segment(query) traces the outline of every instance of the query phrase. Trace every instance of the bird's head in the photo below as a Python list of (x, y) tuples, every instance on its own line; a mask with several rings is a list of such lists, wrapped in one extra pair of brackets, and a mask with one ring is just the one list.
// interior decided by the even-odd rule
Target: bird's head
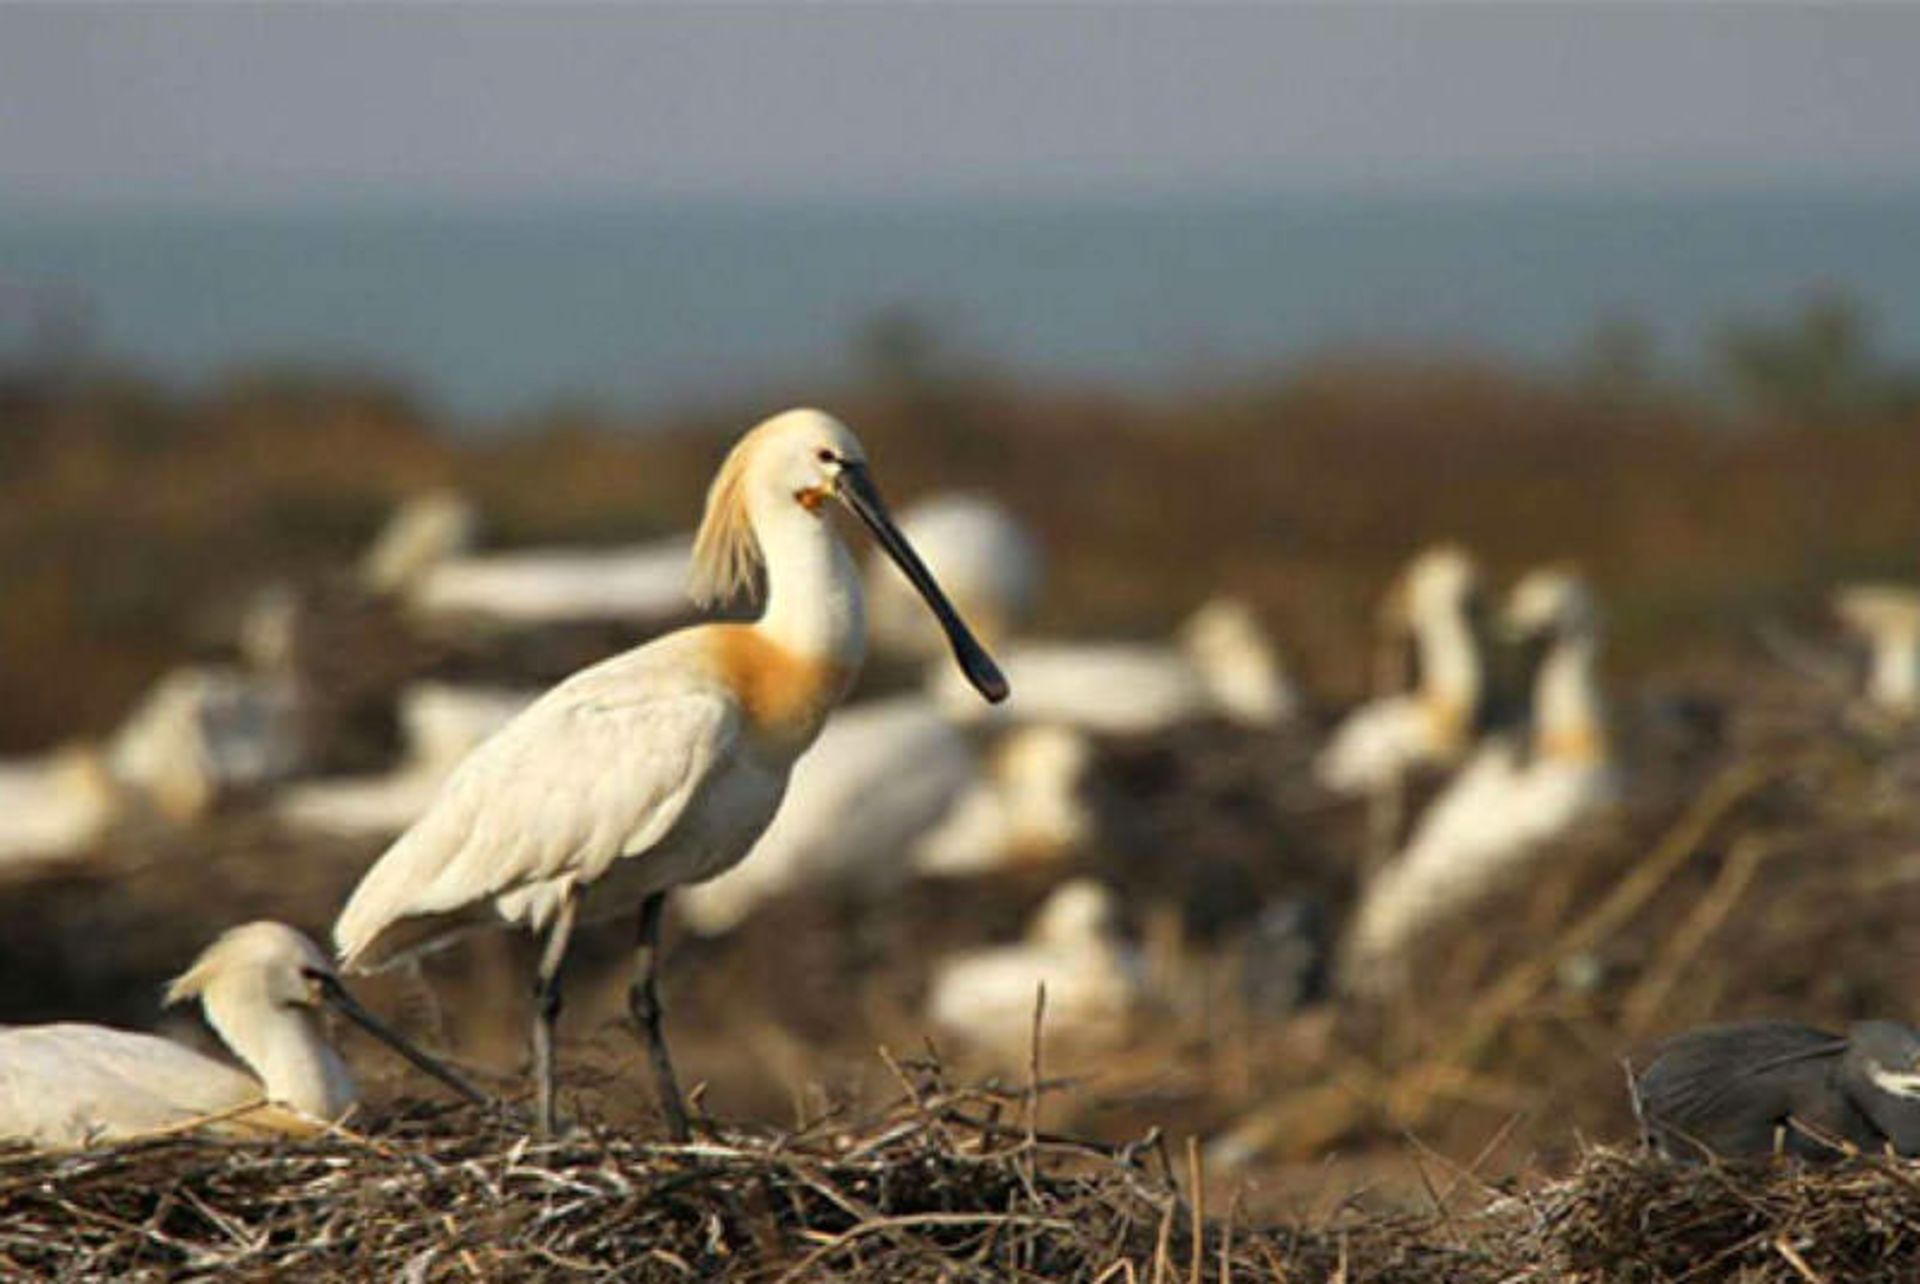
[(227, 930), (204, 950), (184, 972), (169, 983), (164, 1000), (170, 1005), (223, 992), (246, 990), (275, 1007), (314, 1007), (321, 1001), (323, 979), (334, 977), (332, 966), (316, 945), (301, 933), (279, 922), (260, 920)]
[(1599, 629), (1600, 616), (1598, 604), (1582, 576), (1570, 567), (1541, 567), (1525, 575), (1508, 595), (1503, 612), (1502, 629), (1509, 639), (1516, 641), (1547, 641), (1572, 636), (1590, 636)]
[(1416, 632), (1423, 623), (1447, 617), (1474, 617), (1481, 611), (1482, 580), (1476, 559), (1464, 546), (1451, 542), (1432, 545), (1420, 551), (1398, 576), (1379, 607), (1381, 630), (1390, 633)]
[(364, 1008), (343, 985), (329, 959), (310, 939), (287, 925), (265, 919), (230, 929), (203, 951), (186, 971), (169, 983), (164, 1000), (169, 1005), (200, 997), (212, 1025), (245, 1057), (266, 1013), (314, 1015), (323, 1004), (346, 1017), (408, 1060), (473, 1101), (483, 1099), (476, 1090), (419, 1051)]
[(1850, 1026), (1848, 1056), (1858, 1065), (1875, 1088), (1895, 1096), (1920, 1099), (1920, 1030), (1897, 1021), (1864, 1021)]
[(1057, 888), (1039, 908), (1029, 926), (1028, 937), (1033, 942), (1056, 948), (1077, 948), (1108, 939), (1117, 928), (1118, 904), (1113, 892), (1104, 885), (1090, 878), (1075, 878)]
[(829, 414), (800, 408), (770, 418), (748, 432), (724, 461), (709, 491), (706, 512), (695, 541), (690, 590), (696, 601), (710, 606), (752, 590), (764, 559), (755, 526), (756, 516), (793, 508), (823, 520), (830, 499), (856, 515), (925, 601), (946, 633), (957, 662), (971, 683), (991, 703), (1005, 699), (1009, 691), (1003, 675), (973, 635), (893, 519), (870, 474), (864, 449), (852, 431)]
[(1920, 594), (1903, 586), (1883, 584), (1854, 584), (1835, 589), (1830, 600), (1831, 609), (1845, 628), (1866, 639), (1909, 640), (1920, 636)]

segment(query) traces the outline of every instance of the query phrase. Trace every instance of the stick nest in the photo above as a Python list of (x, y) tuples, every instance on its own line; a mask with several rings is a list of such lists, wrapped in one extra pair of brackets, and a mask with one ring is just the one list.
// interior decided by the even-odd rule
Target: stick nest
[(408, 1104), (317, 1140), (240, 1145), (180, 1134), (82, 1153), (0, 1155), (0, 1276), (10, 1279), (752, 1280), (1310, 1281), (1314, 1284), (1696, 1284), (1872, 1284), (1920, 1279), (1920, 1177), (1912, 1164), (1869, 1156), (1824, 1169), (1777, 1165), (1678, 1166), (1648, 1154), (1590, 1150), (1567, 1178), (1495, 1193), (1470, 1214), (1378, 1215), (1350, 1207), (1312, 1227), (1246, 1224), (1236, 1206), (1207, 1213), (1195, 1151), (1184, 1166), (1154, 1134), (1119, 1147), (1036, 1132), (1017, 1121), (1030, 1100), (989, 1090), (927, 1094), (858, 1128), (835, 1123), (786, 1134), (716, 1131), (715, 1139), (674, 1147), (591, 1126), (553, 1143), (534, 1142), (498, 1117), (474, 1110)]
[(1380, 1279), (1441, 1280), (1456, 1252), (1401, 1235), (1398, 1223), (1307, 1232), (1236, 1230), (1227, 1218), (1208, 1219), (1183, 1196), (1173, 1158), (1154, 1135), (1121, 1147), (1035, 1133), (1016, 1122), (1018, 1097), (977, 1090), (923, 1099), (861, 1127), (825, 1126), (786, 1135), (732, 1133), (683, 1147), (658, 1144), (590, 1127), (558, 1142), (540, 1143), (481, 1111), (411, 1105), (318, 1140), (236, 1145), (181, 1134), (82, 1153), (0, 1156), (0, 1278), (510, 1280), (618, 1278), (645, 1280), (1052, 1280), (1221, 1278), (1326, 1280), (1346, 1262), (1377, 1261)]

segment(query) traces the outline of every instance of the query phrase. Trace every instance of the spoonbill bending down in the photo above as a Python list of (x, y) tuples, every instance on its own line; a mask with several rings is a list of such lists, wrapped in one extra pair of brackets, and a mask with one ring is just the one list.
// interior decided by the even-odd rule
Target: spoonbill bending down
[[(0, 1137), (62, 1148), (121, 1138), (213, 1116), (209, 1126), (236, 1134), (317, 1133), (355, 1104), (358, 1094), (349, 1072), (322, 1032), (317, 1008), (328, 1003), (413, 1060), (413, 1053), (344, 991), (323, 952), (302, 934), (278, 922), (259, 921), (229, 930), (208, 947), (165, 992), (168, 1004), (199, 997), (211, 1025), (246, 1066), (246, 1071), (153, 1035), (75, 1023), (0, 1029)], [(454, 1078), (447, 1083), (471, 1097), (478, 1094)]]
[(715, 604), (751, 587), (757, 570), (765, 569), (766, 606), (757, 622), (692, 625), (591, 667), (557, 685), (483, 744), (454, 772), (427, 813), (392, 845), (362, 880), (334, 927), (343, 966), (368, 971), (417, 954), (474, 925), (505, 922), (545, 933), (532, 1036), (540, 1129), (553, 1131), (552, 1030), (561, 1002), (558, 974), (576, 921), (638, 910), (638, 948), (629, 1008), (646, 1039), (669, 1131), (681, 1141), (690, 1133), (661, 1029), (656, 987), (660, 918), (667, 890), (713, 876), (742, 859), (775, 815), (793, 764), (847, 690), (864, 654), (865, 622), (859, 575), (827, 517), (827, 500), (838, 499), (859, 516), (921, 593), (945, 630), (958, 663), (986, 700), (1004, 700), (1008, 685), (897, 529), (869, 476), (863, 448), (850, 430), (823, 412), (802, 409), (775, 416), (749, 431), (726, 458), (710, 489), (695, 546), (690, 591), (698, 603)]

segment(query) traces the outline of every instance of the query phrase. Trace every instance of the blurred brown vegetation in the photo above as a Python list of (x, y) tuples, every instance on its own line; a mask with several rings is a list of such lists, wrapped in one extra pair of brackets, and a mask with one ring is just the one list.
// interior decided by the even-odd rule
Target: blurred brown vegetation
[[(1192, 977), (1063, 1114), (1112, 1137), (1157, 1125), (1213, 1138), (1246, 1126), (1280, 1161), (1311, 1154), (1314, 1189), (1349, 1190), (1405, 1138), (1492, 1173), (1571, 1161), (1575, 1137), (1629, 1136), (1619, 1059), (1694, 1021), (1768, 1013), (1830, 1023), (1900, 1012), (1916, 953), (1915, 742), (1851, 722), (1840, 700), (1752, 647), (1753, 626), (1774, 616), (1807, 623), (1837, 579), (1918, 577), (1920, 408), (1834, 303), (1787, 322), (1728, 334), (1719, 387), (1664, 379), (1630, 323), (1603, 326), (1586, 358), (1558, 371), (1381, 353), (1324, 357), (1286, 374), (1173, 399), (1026, 386), (955, 361), (900, 317), (868, 332), (860, 385), (806, 393), (857, 425), (896, 504), (939, 487), (991, 490), (1033, 523), (1052, 554), (1046, 632), (1151, 634), (1222, 589), (1260, 605), (1307, 690), (1331, 703), (1361, 692), (1374, 597), (1411, 548), (1438, 537), (1464, 539), (1501, 575), (1543, 559), (1579, 560), (1607, 596), (1634, 789), (1625, 815), (1570, 842), (1552, 870), (1440, 935), (1413, 989), (1384, 1011), (1318, 1009), (1285, 1021), (1253, 1020), (1226, 1002), (1235, 963), (1168, 917), (1202, 902), (1316, 895), (1337, 914), (1350, 898), (1358, 824), (1274, 783), (1304, 780), (1312, 730), (1265, 738), (1213, 729), (1102, 750), (1103, 842), (1081, 862), (1124, 894), (1134, 930)], [(644, 538), (691, 525), (717, 458), (770, 403), (640, 421), (562, 410), (486, 435), (442, 421), (400, 389), (354, 378), (259, 372), (187, 395), (113, 377), (0, 386), (0, 751), (22, 751), (114, 725), (152, 674), (183, 657), (227, 649), (246, 592), (280, 578), (309, 583), (349, 568), (402, 497), (453, 484), (478, 501), (495, 546)], [(916, 1048), (927, 968), (947, 949), (1014, 935), (1044, 888), (1024, 886), (914, 892), (869, 919), (835, 898), (789, 897), (730, 942), (679, 941), (669, 982), (677, 1050), (723, 1114), (766, 1119), (893, 1091), (873, 1047)], [(148, 1021), (156, 981), (222, 925), (263, 914), (321, 928), (375, 848), (300, 840), (243, 804), (190, 832), (127, 835), (97, 862), (15, 900), (7, 932), (15, 1018), (62, 1015)], [(607, 1072), (588, 1108), (611, 1120), (647, 1115), (619, 1012), (630, 941), (583, 934), (567, 1038)], [(481, 1014), (458, 1045), (492, 1048), (511, 1088), (524, 1025), (525, 941), (496, 956), (449, 956), (448, 1011)], [(1353, 1180), (1331, 1182), (1320, 1157), (1346, 1147)], [(1758, 782), (1719, 802), (1724, 780)], [(1704, 700), (1712, 728), (1687, 721)]]
[[(1618, 669), (1736, 645), (1756, 616), (1807, 609), (1836, 578), (1911, 575), (1920, 538), (1920, 413), (1903, 386), (1883, 375), (1844, 305), (1818, 303), (1794, 323), (1729, 333), (1724, 344), (1728, 391), (1714, 397), (1654, 378), (1631, 324), (1603, 326), (1587, 359), (1568, 371), (1519, 371), (1480, 361), (1369, 354), (1323, 357), (1283, 376), (1173, 399), (1021, 386), (985, 373), (946, 370), (908, 320), (878, 323), (864, 339), (871, 374), (859, 387), (807, 392), (859, 427), (897, 504), (936, 487), (989, 489), (1034, 523), (1053, 555), (1045, 629), (1073, 633), (1158, 631), (1214, 590), (1243, 592), (1263, 608), (1310, 689), (1337, 700), (1360, 690), (1367, 609), (1389, 571), (1423, 541), (1464, 539), (1501, 573), (1541, 559), (1577, 559), (1609, 595)], [(111, 726), (154, 673), (179, 658), (224, 646), (244, 592), (279, 577), (309, 577), (350, 565), (398, 500), (428, 485), (455, 484), (480, 501), (494, 545), (640, 538), (691, 525), (713, 465), (731, 438), (771, 404), (640, 421), (561, 410), (492, 434), (463, 433), (393, 387), (358, 379), (257, 371), (190, 394), (110, 375), (40, 386), (21, 378), (0, 393), (0, 752), (25, 750)]]

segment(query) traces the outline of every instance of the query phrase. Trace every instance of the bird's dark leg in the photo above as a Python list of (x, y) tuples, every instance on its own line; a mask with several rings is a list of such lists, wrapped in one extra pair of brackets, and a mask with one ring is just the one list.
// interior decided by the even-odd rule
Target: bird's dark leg
[(568, 894), (549, 929), (538, 970), (535, 991), (535, 1018), (532, 1035), (537, 1097), (536, 1127), (542, 1137), (553, 1137), (556, 1132), (554, 1097), (553, 1050), (554, 1026), (563, 1004), (559, 976), (573, 927), (576, 907), (576, 897)]
[(666, 892), (655, 892), (647, 897), (640, 910), (634, 977), (629, 992), (629, 1008), (638, 1029), (646, 1040), (661, 1107), (666, 1117), (670, 1138), (679, 1144), (691, 1140), (689, 1122), (661, 1028), (662, 1008), (656, 991), (660, 952), (659, 942)]

